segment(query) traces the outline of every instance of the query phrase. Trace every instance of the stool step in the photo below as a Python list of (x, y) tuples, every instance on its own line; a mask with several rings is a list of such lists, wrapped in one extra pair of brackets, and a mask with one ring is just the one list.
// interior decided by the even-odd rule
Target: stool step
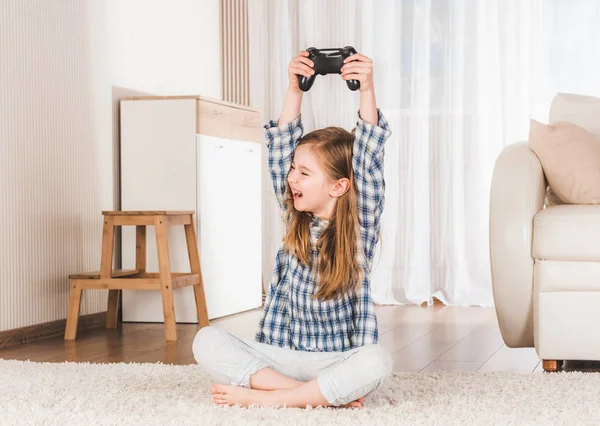
[[(72, 284), (76, 287), (83, 290), (97, 289), (120, 290), (161, 290), (160, 275), (157, 273), (139, 273), (132, 276), (125, 276), (118, 278), (114, 277), (109, 279), (99, 279), (95, 278), (91, 279), (78, 279)], [(177, 289), (200, 284), (200, 278), (199, 274), (183, 273), (171, 273), (171, 283), (172, 289)]]
[[(100, 271), (95, 271), (93, 272), (87, 272), (79, 274), (73, 274), (69, 275), (69, 279), (100, 279)], [(135, 270), (115, 269), (112, 272), (112, 278), (124, 277), (137, 274), (141, 271), (135, 269)]]

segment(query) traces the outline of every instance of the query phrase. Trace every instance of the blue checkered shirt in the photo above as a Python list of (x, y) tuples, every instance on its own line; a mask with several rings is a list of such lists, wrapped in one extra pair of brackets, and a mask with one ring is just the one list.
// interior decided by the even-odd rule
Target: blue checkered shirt
[[(357, 202), (360, 230), (360, 238), (358, 244), (358, 261), (363, 273), (361, 285), (355, 290), (331, 300), (311, 299), (318, 289), (316, 285), (317, 269), (317, 256), (316, 241), (329, 222), (313, 215), (310, 227), (311, 245), (311, 266), (301, 264), (298, 258), (281, 247), (278, 251), (271, 281), (267, 293), (263, 312), (256, 335), (256, 341), (296, 350), (324, 352), (348, 350), (368, 344), (375, 344), (378, 340), (378, 326), (370, 291), (370, 277), (374, 251), (379, 235), (381, 214), (384, 207), (385, 180), (383, 170), (384, 144), (391, 134), (387, 121), (378, 109), (378, 125), (374, 126), (362, 120), (358, 113), (352, 163), (356, 182)], [(275, 120), (264, 126), (267, 140), (269, 169), (276, 198), (284, 215), (286, 207), (284, 203), (287, 177), (297, 144), (304, 133), (300, 115), (292, 122), (279, 126)]]

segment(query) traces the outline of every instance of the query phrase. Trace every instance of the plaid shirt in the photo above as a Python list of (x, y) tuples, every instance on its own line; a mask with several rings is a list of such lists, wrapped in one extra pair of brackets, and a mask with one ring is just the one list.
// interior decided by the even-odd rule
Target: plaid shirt
[[(374, 251), (379, 235), (381, 214), (384, 207), (385, 180), (383, 170), (384, 144), (391, 134), (387, 121), (378, 108), (378, 125), (374, 126), (365, 122), (358, 116), (352, 162), (356, 182), (357, 202), (360, 230), (358, 261), (363, 273), (363, 279), (358, 289), (335, 299), (325, 301), (310, 298), (316, 293), (317, 257), (316, 241), (329, 221), (313, 216), (310, 227), (311, 243), (311, 266), (302, 265), (298, 258), (281, 247), (278, 252), (262, 315), (255, 341), (298, 350), (323, 352), (343, 351), (369, 344), (375, 344), (378, 340), (378, 326), (370, 291), (370, 277)], [(296, 147), (304, 132), (300, 115), (293, 122), (280, 126), (274, 120), (265, 125), (269, 157), (268, 163), (275, 194), (281, 209), (285, 214), (286, 181)]]

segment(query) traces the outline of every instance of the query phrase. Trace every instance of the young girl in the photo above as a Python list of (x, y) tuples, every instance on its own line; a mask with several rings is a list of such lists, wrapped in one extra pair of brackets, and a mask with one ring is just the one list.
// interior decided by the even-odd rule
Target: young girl
[(385, 186), (383, 171), (384, 145), (391, 133), (386, 120), (376, 106), (372, 75), (373, 61), (359, 53), (344, 60), (341, 79), (360, 80), (360, 107), (357, 124), (352, 133), (337, 127), (316, 130), (304, 136), (300, 113), (303, 93), (298, 87), (298, 75), (311, 76), (314, 72), (306, 51), (301, 51), (288, 66), (289, 86), (278, 122), (272, 121), (265, 126), (269, 153), (269, 168), (275, 193), (286, 225), (283, 246), (277, 253), (276, 262), (255, 341), (238, 338), (223, 330), (212, 326), (201, 328), (194, 339), (193, 352), (198, 364), (219, 383), (211, 387), (214, 402), (220, 405), (249, 405), (298, 407), (335, 406), (362, 408), (365, 395), (377, 388), (391, 375), (392, 356), (378, 342), (378, 327), (370, 292), (369, 278), (375, 245), (378, 241)]

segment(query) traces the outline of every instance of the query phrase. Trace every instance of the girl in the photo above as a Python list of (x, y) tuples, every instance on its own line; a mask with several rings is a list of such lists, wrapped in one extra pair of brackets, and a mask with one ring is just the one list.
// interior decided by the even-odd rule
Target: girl
[(318, 130), (304, 136), (300, 113), (303, 93), (298, 87), (298, 76), (315, 74), (307, 51), (301, 51), (288, 66), (289, 86), (278, 122), (272, 121), (265, 126), (269, 153), (269, 168), (275, 193), (286, 225), (283, 246), (277, 253), (276, 262), (255, 341), (238, 338), (221, 329), (211, 326), (200, 329), (194, 339), (193, 352), (198, 364), (221, 384), (212, 385), (213, 401), (220, 405), (249, 405), (297, 407), (334, 406), (362, 408), (365, 395), (377, 388), (391, 375), (392, 356), (378, 342), (378, 327), (370, 292), (369, 274), (372, 264), (374, 247), (378, 241), (385, 186), (383, 171), (384, 143), (391, 134), (386, 120), (376, 106), (372, 75), (373, 61), (359, 53), (346, 58), (340, 78), (360, 80), (360, 107), (357, 124), (352, 133), (336, 126)]

